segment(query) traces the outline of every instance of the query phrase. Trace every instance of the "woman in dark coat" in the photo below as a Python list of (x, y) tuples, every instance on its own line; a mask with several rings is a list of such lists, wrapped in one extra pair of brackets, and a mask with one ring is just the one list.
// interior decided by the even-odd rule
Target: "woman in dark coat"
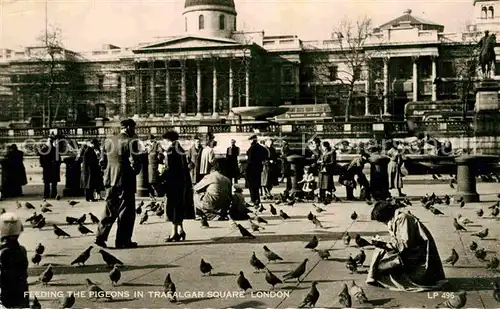
[(80, 151), (78, 158), (78, 161), (82, 164), (81, 168), (80, 187), (85, 189), (85, 195), (86, 201), (97, 201), (94, 196), (94, 192), (99, 192), (102, 188), (102, 179), (99, 161), (95, 148), (100, 146), (97, 140), (93, 140), (89, 145), (85, 145)]
[(194, 218), (193, 190), (189, 172), (185, 150), (183, 149), (178, 141), (179, 135), (174, 131), (170, 131), (163, 136), (167, 141), (167, 146), (165, 157), (165, 170), (162, 176), (164, 183), (165, 194), (167, 199), (166, 212), (167, 219), (172, 223), (172, 231), (170, 235), (165, 241), (168, 242), (185, 240), (186, 234), (183, 228), (183, 220), (186, 218)]
[(159, 169), (158, 168), (160, 163), (163, 159), (163, 151), (161, 145), (156, 141), (154, 136), (151, 134), (150, 139), (151, 143), (147, 149), (148, 157), (148, 178), (149, 188), (150, 192), (149, 193), (151, 197), (155, 197), (159, 196), (159, 189), (158, 185), (160, 181)]
[(278, 155), (276, 150), (273, 145), (273, 141), (270, 139), (268, 139), (265, 144), (265, 148), (266, 148), (268, 153), (267, 162), (267, 178), (265, 183), (266, 189), (267, 195), (268, 193), (268, 198), (272, 198), (271, 191), (277, 181), (278, 175)]
[(8, 151), (5, 157), (2, 162), (2, 195), (6, 197), (17, 197), (22, 196), (22, 186), (27, 185), (27, 180), (26, 171), (23, 163), (24, 157), (24, 153), (18, 149), (16, 144), (12, 144), (12, 145), (8, 147)]
[(318, 160), (319, 172), (319, 180), (320, 200), (324, 201), (325, 199), (326, 193), (331, 193), (335, 192), (335, 189), (333, 175), (333, 170), (336, 164), (336, 153), (328, 141), (322, 141), (322, 150), (320, 159)]

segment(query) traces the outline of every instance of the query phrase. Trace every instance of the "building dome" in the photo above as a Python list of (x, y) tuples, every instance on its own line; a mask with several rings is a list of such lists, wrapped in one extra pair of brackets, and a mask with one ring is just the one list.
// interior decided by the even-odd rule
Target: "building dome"
[(233, 0), (186, 0), (185, 3), (185, 8), (192, 7), (190, 6), (210, 5), (226, 6), (234, 9), (235, 5)]
[(186, 33), (192, 35), (227, 38), (231, 38), (233, 32), (236, 31), (236, 19), (237, 13), (235, 7), (234, 0), (185, 0), (184, 12), (183, 13)]

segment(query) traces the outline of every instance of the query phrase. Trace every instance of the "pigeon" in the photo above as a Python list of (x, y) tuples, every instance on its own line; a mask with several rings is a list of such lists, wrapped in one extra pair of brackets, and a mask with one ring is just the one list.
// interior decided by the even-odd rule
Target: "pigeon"
[(475, 233), (472, 233), (471, 236), (475, 236), (481, 238), (479, 239), (483, 239), (488, 236), (489, 232), (489, 230), (490, 229), (486, 228), (485, 229)]
[(70, 291), (68, 295), (61, 298), (59, 302), (60, 306), (60, 308), (70, 308), (75, 304), (76, 300), (74, 294), (71, 292)]
[(59, 201), (61, 198), (62, 197), (58, 194), (57, 194), (55, 199)]
[(253, 222), (250, 218), (249, 220), (250, 226), (252, 230), (252, 231), (256, 232), (260, 232), (261, 227)]
[(485, 249), (483, 248), (481, 249), (479, 249), (475, 251), (475, 256), (480, 260), (485, 260), (487, 253)]
[(476, 213), (478, 217), (482, 217), (484, 214), (484, 213), (483, 209), (478, 209)]
[(366, 255), (363, 249), (360, 250), (360, 251), (353, 259), (357, 266), (363, 266), (364, 263), (366, 259)]
[(450, 180), (449, 184), (450, 188), (455, 189), (454, 182), (455, 182), (453, 178), (452, 180)]
[(258, 210), (258, 212), (262, 213), (262, 212), (266, 210), (262, 204), (260, 204), (260, 206)]
[(104, 261), (107, 265), (109, 267), (111, 267), (117, 264), (123, 265), (123, 262), (111, 254), (107, 252), (100, 248), (99, 253), (101, 253), (101, 254)]
[(54, 234), (58, 237), (56, 238), (63, 237), (69, 237), (67, 238), (71, 237), (70, 235), (60, 228), (55, 224), (53, 224), (54, 232)]
[(283, 276), (284, 280), (292, 279), (296, 278), (299, 283), (300, 281), (300, 276), (301, 276), (305, 273), (306, 269), (306, 265), (308, 260), (307, 257), (297, 268), (291, 271)]
[(90, 280), (91, 279), (86, 278), (85, 280), (86, 280), (87, 287), (89, 294), (90, 298), (94, 298), (96, 300), (100, 298), (106, 298), (110, 300), (111, 300), (111, 296), (108, 296), (102, 288), (101, 288)]
[(348, 232), (345, 232), (343, 236), (343, 241), (345, 246), (349, 246), (351, 239), (351, 238)]
[(209, 224), (207, 218), (204, 216), (200, 218), (202, 219), (200, 220), (201, 224), (202, 227), (207, 228), (209, 227)]
[(310, 249), (314, 249), (318, 246), (319, 242), (318, 238), (316, 236), (312, 236), (314, 237), (309, 241), (305, 247), (305, 248)]
[(328, 259), (330, 256), (329, 250), (327, 249), (323, 249), (325, 250), (317, 250), (318, 256), (323, 260)]
[(459, 223), (458, 222), (456, 218), (452, 219), (454, 220), (453, 223), (454, 226), (456, 231), (468, 231), (464, 228), (466, 227), (464, 227)]
[(264, 254), (266, 258), (267, 258), (269, 262), (281, 260), (282, 261), (283, 259), (278, 255), (272, 251), (265, 245), (263, 246), (264, 252)]
[(282, 219), (287, 220), (285, 219), (290, 219), (290, 216), (282, 210), (279, 211), (279, 215)]
[(498, 201), (496, 202), (487, 208), (490, 209), (499, 208), (500, 206), (500, 201)]
[(32, 263), (38, 266), (41, 260), (42, 256), (40, 254), (36, 253), (35, 254), (31, 259)]
[(91, 251), (93, 248), (93, 246), (89, 246), (86, 250), (82, 252), (79, 256), (72, 261), (70, 265), (74, 265), (76, 264), (81, 265), (85, 265), (85, 262), (89, 259)]
[(366, 246), (370, 246), (372, 244), (366, 240), (367, 239), (362, 238), (360, 234), (356, 234), (355, 237), (355, 242), (357, 246), (361, 248)]
[(317, 217), (315, 216), (314, 215), (312, 220), (311, 220), (313, 224), (314, 224), (316, 228), (323, 228), (323, 227), (321, 223)]
[(493, 290), (493, 296), (497, 302), (500, 302), (500, 289), (498, 285), (498, 283), (494, 282), (492, 284), (494, 289)]
[(352, 304), (352, 299), (348, 289), (347, 284), (344, 283), (341, 291), (338, 295), (337, 297), (337, 301), (341, 306), (339, 307), (344, 308), (351, 308)]
[(35, 252), (38, 254), (42, 255), (44, 253), (45, 249), (45, 248), (40, 242), (35, 249)]
[(430, 206), (429, 208), (429, 212), (430, 211), (435, 215), (443, 215), (445, 214), (438, 209), (432, 206)]
[(475, 242), (473, 240), (469, 246), (469, 248), (471, 251), (475, 251), (478, 247), (478, 244)]
[(70, 216), (66, 216), (66, 222), (70, 225), (75, 224), (78, 220), (78, 218), (75, 218)]
[(358, 218), (358, 214), (354, 211), (351, 215), (350, 217), (352, 220), (356, 220)]
[(148, 218), (149, 218), (148, 213), (146, 210), (141, 217), (139, 224), (141, 225), (147, 222)]
[(53, 212), (50, 208), (43, 206), (45, 207), (41, 207), (41, 211), (42, 213)]
[(357, 265), (352, 256), (349, 256), (346, 262), (346, 267), (351, 273), (355, 273), (357, 270)]
[(488, 263), (487, 265), (487, 269), (491, 269), (493, 270), (497, 269), (500, 263), (500, 262), (497, 257), (492, 257)]
[(361, 287), (357, 286), (354, 280), (353, 279), (349, 292), (352, 297), (357, 300), (358, 303), (363, 304), (369, 303), (369, 302), (364, 291)]
[(160, 207), (159, 209), (155, 211), (155, 215), (159, 217), (162, 217), (164, 215), (165, 211), (163, 207)]
[(266, 282), (271, 285), (271, 289), (274, 289), (275, 285), (283, 283), (281, 279), (280, 279), (275, 275), (268, 269), (266, 269), (266, 273), (265, 278)]
[(460, 208), (463, 208), (465, 206), (465, 202), (463, 199), (460, 203)]
[(116, 285), (121, 278), (121, 272), (118, 268), (116, 264), (112, 267), (114, 268), (109, 272), (109, 277), (113, 285)]
[(136, 214), (141, 214), (142, 210), (142, 206), (144, 205), (144, 201), (142, 199), (137, 206), (136, 210)]
[(313, 221), (311, 220), (315, 217), (314, 216), (311, 211), (310, 211), (308, 215), (307, 214), (307, 219), (311, 221)]
[(200, 266), (200, 271), (201, 271), (203, 275), (207, 275), (205, 274), (211, 275), (211, 272), (213, 269), (212, 265), (209, 263), (204, 261), (204, 259), (201, 259)]
[(270, 211), (272, 215), (277, 215), (277, 211), (275, 207), (271, 204), (270, 205)]
[(311, 288), (309, 292), (301, 303), (298, 308), (305, 308), (303, 307), (308, 306), (311, 308), (315, 307), (320, 295), (320, 294), (316, 286), (317, 286), (317, 282), (313, 280)]
[(79, 224), (78, 229), (81, 234), (86, 235), (90, 233), (95, 233), (82, 224)]
[(80, 224), (84, 224), (86, 220), (86, 214), (84, 214), (79, 218), (78, 218), (76, 223)]
[(454, 293), (454, 297), (449, 298), (445, 301), (435, 306), (435, 308), (454, 308), (458, 309), (459, 308), (463, 308), (465, 305), (467, 300), (465, 291), (460, 291), (462, 292)]
[(317, 213), (321, 213), (325, 211), (326, 211), (326, 210), (314, 204), (312, 204), (315, 209)]
[(249, 289), (252, 289), (252, 287), (250, 283), (247, 278), (245, 278), (243, 271), (240, 271), (239, 274), (237, 281), (237, 283), (240, 289), (244, 290), (245, 292)]
[(451, 264), (453, 267), (458, 260), (459, 258), (459, 256), (455, 249), (452, 249), (451, 255), (443, 262)]
[(168, 273), (164, 281), (164, 285), (163, 283), (164, 288), (164, 292), (167, 293), (170, 302), (177, 302), (177, 299), (175, 294), (176, 292), (176, 287), (173, 281), (172, 281), (170, 273)]
[(25, 202), (25, 207), (28, 209), (33, 209), (33, 210), (37, 208), (32, 204), (29, 202)]
[(258, 223), (263, 224), (268, 224), (268, 221), (258, 216), (255, 217), (257, 218), (255, 218)]
[(46, 221), (44, 217), (43, 217), (32, 227), (35, 228), (41, 229), (46, 225)]
[(240, 224), (236, 224), (236, 225), (240, 232), (243, 238), (244, 237), (248, 237), (253, 239), (255, 238), (257, 238), (253, 235), (245, 228)]
[(35, 295), (34, 298), (30, 306), (30, 309), (42, 309), (41, 305), (37, 297)]
[(48, 267), (40, 274), (39, 279), (42, 283), (43, 285), (47, 286), (50, 281), (52, 280), (53, 276), (52, 265), (48, 265)]
[(445, 195), (443, 199), (444, 199), (445, 206), (446, 205), (450, 205), (450, 203), (451, 199), (449, 195)]
[(500, 208), (495, 208), (491, 210), (491, 216), (496, 217), (498, 216), (500, 212)]
[(295, 200), (292, 200), (288, 202), (285, 204), (288, 206), (293, 206), (295, 204)]
[(98, 224), (100, 221), (93, 213), (89, 212), (89, 216), (93, 224)]
[(38, 214), (35, 212), (34, 211), (33, 215), (26, 219), (25, 222), (31, 222), (29, 223), (33, 224), (39, 221), (43, 216), (42, 214)]
[(78, 201), (77, 201), (72, 200), (68, 201), (68, 203), (70, 206), (74, 206), (78, 204), (80, 202)]
[(261, 270), (266, 268), (266, 267), (256, 256), (254, 251), (253, 253), (250, 260), (250, 265), (254, 267), (256, 271), (257, 272)]

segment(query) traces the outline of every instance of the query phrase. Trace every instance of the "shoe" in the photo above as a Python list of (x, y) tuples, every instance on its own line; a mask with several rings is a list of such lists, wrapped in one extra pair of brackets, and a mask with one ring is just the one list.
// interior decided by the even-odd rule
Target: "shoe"
[(95, 242), (95, 246), (96, 245), (100, 247), (107, 248), (107, 246), (105, 242), (100, 240), (95, 240), (94, 244)]
[(126, 244), (121, 244), (114, 246), (118, 249), (126, 249), (137, 248), (138, 246), (139, 245), (135, 242), (130, 242)]
[(177, 242), (181, 240), (181, 236), (180, 235), (176, 233), (176, 234), (172, 235), (174, 236), (170, 236), (164, 240), (166, 241), (164, 242)]
[(179, 237), (181, 241), (185, 241), (186, 237), (186, 234), (183, 230), (180, 234), (179, 232)]

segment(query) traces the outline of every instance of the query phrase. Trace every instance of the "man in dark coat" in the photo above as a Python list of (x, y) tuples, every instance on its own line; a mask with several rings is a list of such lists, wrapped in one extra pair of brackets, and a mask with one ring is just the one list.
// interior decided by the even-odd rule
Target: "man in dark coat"
[(160, 182), (159, 165), (163, 160), (163, 150), (160, 144), (156, 140), (155, 136), (151, 135), (150, 138), (150, 144), (147, 148), (148, 160), (148, 180), (149, 188), (150, 192), (149, 193), (151, 197), (157, 197), (162, 193), (159, 187)]
[(200, 175), (200, 169), (201, 153), (203, 149), (201, 145), (201, 143), (200, 138), (196, 136), (194, 139), (193, 145), (188, 151), (187, 156), (189, 171), (190, 171), (191, 181), (193, 185), (197, 183), (202, 179), (202, 175)]
[(266, 159), (267, 155), (266, 149), (258, 143), (257, 135), (250, 136), (251, 145), (247, 152), (247, 160), (246, 177), (250, 193), (251, 201), (256, 205), (260, 205), (260, 199), (259, 190), (261, 186), (261, 175), (263, 168), (263, 163)]
[(283, 141), (280, 158), (281, 164), (281, 168), (282, 178), (280, 182), (284, 182), (282, 181), (285, 180), (286, 184), (285, 194), (291, 193), (290, 192), (292, 188), (291, 178), (292, 174), (290, 164), (286, 158), (292, 154), (289, 145), (287, 141)]
[(135, 133), (135, 123), (132, 119), (128, 119), (121, 122), (121, 132), (105, 142), (100, 162), (101, 168), (105, 168), (104, 175), (104, 185), (107, 191), (105, 212), (101, 221), (98, 227), (95, 243), (100, 246), (105, 247), (110, 231), (115, 220), (118, 218), (115, 244), (117, 248), (135, 248), (138, 244), (131, 241), (136, 214), (135, 210), (136, 176), (140, 171), (139, 150), (138, 143)]
[(100, 192), (102, 179), (99, 162), (95, 148), (99, 148), (99, 142), (95, 139), (88, 145), (84, 145), (81, 150), (78, 157), (78, 161), (82, 164), (81, 170), (80, 187), (85, 189), (85, 195), (86, 201), (96, 201), (94, 194), (94, 192)]
[(7, 153), (5, 157), (2, 161), (2, 196), (7, 197), (17, 197), (22, 196), (22, 186), (27, 185), (27, 177), (25, 167), (23, 163), (24, 157), (24, 152), (18, 150), (16, 143), (8, 147)]
[(60, 182), (60, 171), (61, 159), (59, 151), (59, 142), (55, 136), (51, 135), (48, 140), (46, 144), (43, 145), (39, 151), (39, 161), (42, 168), (42, 173), (44, 185), (44, 199), (55, 198), (57, 195), (57, 183)]
[(231, 146), (227, 148), (226, 153), (226, 174), (225, 176), (229, 178), (234, 184), (238, 183), (239, 173), (238, 156), (239, 158), (240, 152), (240, 148), (236, 145), (236, 141), (233, 139), (231, 139)]

